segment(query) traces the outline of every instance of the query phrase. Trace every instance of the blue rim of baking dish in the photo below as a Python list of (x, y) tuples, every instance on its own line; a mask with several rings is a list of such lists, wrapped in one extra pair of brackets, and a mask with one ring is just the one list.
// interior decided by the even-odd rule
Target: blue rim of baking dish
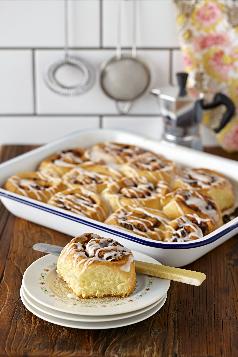
[(207, 239), (200, 241), (195, 241), (183, 244), (179, 243), (171, 243), (154, 241), (135, 237), (123, 232), (117, 231), (112, 228), (100, 225), (100, 223), (84, 220), (83, 218), (71, 216), (71, 215), (66, 213), (60, 212), (50, 207), (46, 207), (34, 202), (28, 201), (20, 197), (14, 196), (10, 194), (4, 190), (0, 189), (0, 196), (35, 208), (61, 217), (90, 227), (96, 229), (97, 229), (137, 243), (143, 245), (156, 248), (169, 249), (188, 249), (201, 247), (209, 244), (214, 242), (220, 238), (238, 228), (238, 222), (230, 226), (215, 234), (211, 237)]

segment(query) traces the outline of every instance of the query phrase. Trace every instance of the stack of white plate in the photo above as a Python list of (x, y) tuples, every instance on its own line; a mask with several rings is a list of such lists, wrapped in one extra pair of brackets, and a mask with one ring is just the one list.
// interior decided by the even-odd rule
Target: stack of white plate
[[(144, 320), (153, 315), (161, 309), (165, 302), (170, 284), (169, 280), (164, 280), (143, 275), (137, 275), (137, 285), (135, 291), (129, 297), (123, 298), (83, 299), (77, 298), (57, 275), (56, 270), (57, 257), (51, 255), (47, 255), (39, 259), (29, 266), (25, 272), (23, 278), (20, 293), (22, 302), (29, 311), (40, 318), (54, 324), (72, 328), (85, 329), (106, 329), (120, 327), (133, 324)], [(152, 263), (159, 263), (152, 258), (137, 252), (133, 252), (135, 259)]]

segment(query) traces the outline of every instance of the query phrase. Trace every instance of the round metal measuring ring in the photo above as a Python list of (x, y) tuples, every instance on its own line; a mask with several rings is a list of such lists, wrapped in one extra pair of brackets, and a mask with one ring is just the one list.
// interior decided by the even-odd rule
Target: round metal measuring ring
[[(68, 57), (64, 59), (52, 64), (49, 68), (47, 72), (45, 77), (45, 81), (48, 87), (55, 92), (62, 95), (71, 96), (80, 94), (84, 93), (90, 89), (93, 85), (95, 80), (94, 71), (90, 67), (88, 63), (86, 64), (81, 58), (70, 56), (66, 56)], [(63, 66), (70, 66), (76, 69), (80, 74), (80, 82), (75, 85), (67, 85), (61, 82), (57, 77), (57, 73)]]

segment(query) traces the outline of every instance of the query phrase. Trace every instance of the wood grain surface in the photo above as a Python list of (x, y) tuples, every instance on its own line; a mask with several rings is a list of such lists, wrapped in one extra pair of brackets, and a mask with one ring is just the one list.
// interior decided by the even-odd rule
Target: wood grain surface
[[(176, 283), (171, 284), (166, 305), (157, 314), (143, 322), (131, 326), (115, 329), (94, 331), (86, 330), (77, 330), (56, 326), (41, 320), (26, 310), (20, 301), (19, 292), (22, 276), (26, 268), (41, 255), (31, 249), (32, 245), (38, 241), (62, 245), (66, 244), (70, 237), (15, 217), (8, 213), (1, 204), (0, 212), (0, 356), (86, 356), (101, 356), (168, 357), (212, 357), (223, 356), (234, 357), (238, 356), (238, 280), (238, 244), (237, 237), (230, 240), (189, 266), (190, 269), (201, 271), (207, 274), (207, 281), (200, 287), (194, 287)], [(1, 161), (17, 155), (30, 149), (30, 147), (14, 146), (6, 146), (1, 149), (0, 156)]]

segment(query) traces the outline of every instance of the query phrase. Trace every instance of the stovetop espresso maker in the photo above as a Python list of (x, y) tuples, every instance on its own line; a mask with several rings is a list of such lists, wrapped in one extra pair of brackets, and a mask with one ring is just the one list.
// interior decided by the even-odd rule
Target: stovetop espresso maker
[(187, 90), (187, 85), (188, 73), (184, 72), (180, 72), (176, 74), (178, 86), (173, 86), (165, 87), (158, 89), (153, 89), (151, 93), (156, 96), (159, 104), (160, 114), (163, 119), (164, 124), (163, 139), (171, 143), (177, 144), (193, 148), (198, 150), (202, 150), (202, 143), (200, 133), (200, 123), (201, 123), (204, 110), (212, 110), (221, 106), (225, 109), (221, 114), (218, 125), (214, 128), (212, 130), (216, 133), (220, 132), (229, 122), (235, 113), (235, 107), (233, 102), (229, 97), (222, 93), (212, 93), (204, 89), (203, 76), (202, 72), (198, 74), (194, 88)]

